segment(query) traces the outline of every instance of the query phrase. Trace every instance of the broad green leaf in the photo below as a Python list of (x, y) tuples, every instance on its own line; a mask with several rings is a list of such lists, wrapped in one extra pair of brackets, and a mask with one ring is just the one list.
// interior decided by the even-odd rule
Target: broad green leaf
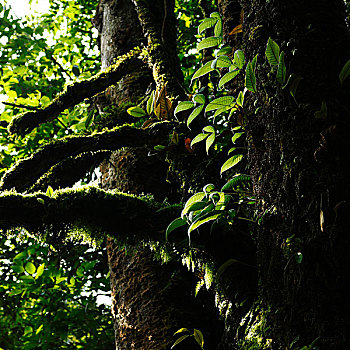
[(222, 166), (220, 172), (220, 174), (228, 170), (237, 164), (242, 160), (243, 156), (242, 154), (238, 154), (240, 155), (235, 155), (227, 160)]
[(133, 106), (135, 107), (131, 107), (127, 109), (127, 113), (132, 116), (134, 117), (138, 117), (138, 118), (142, 117), (146, 115), (146, 112), (141, 108), (137, 106)]
[(76, 275), (79, 277), (83, 277), (85, 273), (85, 271), (83, 267), (81, 266), (79, 267), (78, 267), (76, 271)]
[(203, 348), (204, 344), (204, 338), (202, 332), (196, 329), (194, 329), (194, 333), (193, 334), (196, 341), (199, 345), (199, 346)]
[(210, 212), (205, 214), (206, 215), (201, 216), (191, 224), (188, 230), (188, 234), (189, 234), (194, 230), (206, 223), (213, 220), (216, 220), (218, 217), (223, 215), (223, 211), (220, 211), (214, 210)]
[(204, 107), (203, 103), (202, 105), (199, 106), (194, 109), (189, 116), (187, 120), (187, 125), (189, 128), (190, 123), (200, 114)]
[(46, 194), (48, 197), (52, 197), (53, 193), (54, 192), (52, 187), (50, 186), (48, 186), (46, 193)]
[(35, 279), (36, 277), (36, 279), (40, 277), (43, 273), (45, 268), (45, 263), (43, 263), (38, 267), (37, 271)]
[(191, 147), (192, 149), (193, 145), (207, 138), (209, 134), (205, 133), (201, 133), (197, 135), (196, 136), (191, 142)]
[(206, 140), (206, 151), (208, 155), (208, 153), (210, 148), (215, 141), (215, 133), (211, 133), (213, 134), (210, 134)]
[(93, 111), (90, 111), (88, 114), (88, 115), (85, 121), (85, 127), (87, 130), (90, 126), (92, 122), (93, 118), (93, 113), (94, 115)]
[(222, 39), (218, 37), (213, 36), (211, 37), (205, 38), (200, 42), (197, 45), (197, 50), (200, 50), (198, 51), (205, 49), (218, 46), (221, 43)]
[(277, 66), (279, 64), (280, 50), (280, 49), (276, 42), (269, 38), (268, 41), (265, 53), (269, 63), (273, 66)]
[(154, 101), (155, 91), (152, 91), (152, 92), (150, 96), (147, 101), (147, 105), (146, 110), (148, 115), (152, 115), (150, 114), (153, 112), (154, 106)]
[(204, 186), (203, 191), (207, 194), (213, 191), (215, 188), (214, 184), (208, 184)]
[(36, 330), (35, 334), (39, 334), (42, 330), (44, 325), (42, 323)]
[(166, 240), (168, 240), (168, 237), (171, 232), (177, 228), (183, 226), (187, 224), (186, 220), (180, 217), (172, 221), (168, 226), (165, 234)]
[(218, 37), (222, 37), (223, 31), (222, 33), (223, 25), (222, 27), (222, 22), (221, 18), (218, 18), (218, 19), (215, 25), (214, 30), (214, 36)]
[(206, 18), (202, 21), (198, 27), (198, 34), (200, 34), (205, 30), (214, 26), (218, 20), (218, 19), (213, 17), (211, 18)]
[(239, 74), (240, 70), (241, 69), (236, 69), (236, 70), (226, 73), (220, 80), (218, 84), (218, 88), (221, 89), (223, 85), (227, 83), (237, 76)]
[(254, 73), (256, 69), (257, 57), (259, 55), (255, 55), (252, 61), (252, 66)]
[(208, 204), (208, 202), (206, 201), (199, 201), (201, 202), (196, 202), (191, 205), (188, 209), (188, 213), (198, 211), (204, 209)]
[(192, 99), (194, 103), (195, 102), (200, 104), (204, 104), (206, 100), (205, 95), (201, 94), (195, 94)]
[(26, 326), (24, 331), (24, 335), (27, 335), (33, 333), (33, 328), (30, 326)]
[(350, 60), (346, 62), (341, 71), (339, 74), (339, 80), (342, 85), (343, 83), (350, 74)]
[(14, 272), (19, 273), (23, 273), (24, 271), (24, 270), (23, 266), (19, 265), (12, 265), (11, 267)]
[(12, 259), (15, 260), (22, 260), (22, 259), (27, 257), (27, 253), (28, 252), (24, 251), (19, 253)]
[(231, 54), (232, 52), (232, 47), (230, 46), (225, 46), (221, 48), (215, 53), (216, 58), (217, 57), (218, 57), (222, 55), (224, 55)]
[(69, 281), (71, 286), (74, 286), (75, 284), (75, 278), (73, 277), (71, 277)]
[(241, 107), (243, 107), (244, 99), (244, 95), (243, 91), (240, 91), (238, 96), (236, 100), (236, 104), (240, 106)]
[(177, 339), (174, 343), (171, 348), (172, 349), (177, 345), (187, 338), (187, 337), (191, 336), (187, 334), (188, 335), (184, 335)]
[(221, 18), (221, 16), (219, 12), (214, 12), (210, 14), (210, 17), (213, 18)]
[(203, 132), (215, 133), (215, 130), (213, 126), (209, 125), (203, 128)]
[(242, 69), (245, 63), (245, 59), (244, 52), (241, 50), (236, 50), (234, 54), (234, 62), (236, 66), (240, 69)]
[(223, 113), (231, 109), (233, 107), (229, 106), (225, 106), (225, 107), (220, 108), (216, 110), (214, 114), (214, 118)]
[(254, 93), (256, 93), (256, 80), (255, 73), (253, 69), (252, 64), (251, 62), (248, 62), (246, 69), (245, 83), (245, 87), (250, 91)]
[(158, 151), (162, 151), (166, 149), (166, 146), (162, 145), (156, 145), (155, 147), (154, 145), (154, 150)]
[(30, 275), (21, 275), (20, 277), (21, 281), (22, 279), (24, 283), (33, 283), (35, 281), (33, 277)]
[(279, 83), (284, 84), (286, 79), (286, 68), (284, 60), (284, 51), (281, 51), (279, 59), (278, 69), (277, 70), (277, 74), (276, 78)]
[(193, 203), (197, 202), (202, 201), (202, 200), (205, 196), (205, 192), (198, 192), (189, 198), (186, 203), (183, 210), (182, 209), (181, 218), (182, 218), (187, 214), (188, 210)]
[(232, 136), (231, 140), (234, 145), (235, 143), (244, 133), (245, 132), (237, 132)]
[(231, 96), (224, 96), (215, 99), (208, 104), (205, 110), (205, 112), (218, 109), (218, 108), (227, 107), (227, 106), (232, 107), (235, 99)]
[(221, 191), (230, 190), (232, 190), (233, 187), (239, 184), (245, 183), (249, 183), (251, 181), (251, 177), (249, 175), (241, 174), (236, 174), (222, 187)]
[(192, 77), (192, 82), (195, 79), (200, 77), (214, 70), (211, 66), (214, 60), (210, 60), (197, 70)]
[(178, 330), (174, 333), (174, 335), (180, 333), (184, 332), (188, 332), (190, 331), (186, 328), (182, 328)]
[(25, 269), (28, 273), (32, 275), (33, 274), (35, 273), (36, 269), (35, 265), (33, 263), (29, 262), (27, 262), (26, 266), (25, 264)]
[(43, 205), (45, 205), (45, 203), (44, 199), (40, 198), (37, 198), (37, 201)]
[(231, 59), (227, 56), (223, 55), (224, 56), (220, 56), (213, 61), (211, 67), (211, 68), (216, 69), (214, 68), (219, 68), (228, 67), (232, 65), (232, 63)]
[(178, 114), (176, 113), (187, 110), (193, 108), (195, 105), (196, 104), (190, 101), (181, 101), (177, 106), (175, 109), (174, 114)]

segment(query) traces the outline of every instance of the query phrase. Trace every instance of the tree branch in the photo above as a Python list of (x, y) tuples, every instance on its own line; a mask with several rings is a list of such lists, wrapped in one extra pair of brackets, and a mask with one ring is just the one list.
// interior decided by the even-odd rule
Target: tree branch
[(62, 111), (83, 101), (84, 99), (89, 98), (104, 90), (109, 86), (116, 83), (125, 75), (131, 73), (136, 70), (139, 65), (140, 61), (139, 55), (141, 54), (141, 50), (137, 48), (120, 57), (116, 63), (111, 66), (106, 70), (87, 80), (75, 83), (66, 87), (65, 91), (59, 95), (47, 106), (34, 111), (29, 111), (14, 118), (9, 125), (9, 132), (13, 134), (25, 135), (41, 124), (52, 120), (58, 116)]
[(33, 184), (43, 174), (50, 170), (51, 167), (63, 160), (71, 156), (75, 156), (84, 152), (93, 152), (101, 150), (116, 150), (128, 146), (138, 147), (141, 146), (152, 146), (160, 144), (167, 145), (169, 141), (169, 135), (174, 128), (178, 130), (184, 127), (180, 124), (175, 122), (170, 122), (164, 121), (153, 125), (152, 127), (145, 129), (139, 129), (126, 125), (107, 131), (102, 132), (87, 136), (69, 136), (46, 145), (40, 150), (28, 158), (21, 160), (12, 167), (4, 176), (0, 186), (0, 190), (9, 190), (14, 188), (19, 192), (23, 191)]
[(75, 190), (56, 190), (51, 198), (40, 192), (33, 194), (25, 195), (12, 192), (6, 192), (0, 195), (0, 229), (7, 230), (18, 227), (22, 227), (34, 234), (51, 232), (57, 230), (77, 229), (83, 228), (92, 238), (98, 239), (108, 234), (113, 236), (125, 243), (132, 244), (142, 241), (165, 241), (164, 231), (171, 220), (179, 215), (179, 209), (175, 207), (167, 207), (157, 202), (115, 191), (105, 191), (95, 187), (86, 186)]

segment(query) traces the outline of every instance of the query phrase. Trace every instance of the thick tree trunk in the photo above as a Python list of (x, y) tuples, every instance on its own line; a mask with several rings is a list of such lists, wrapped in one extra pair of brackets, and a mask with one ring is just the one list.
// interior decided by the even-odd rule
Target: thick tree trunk
[[(350, 57), (348, 31), (346, 27), (343, 1), (257, 1), (253, 2), (241, 0), (244, 13), (243, 37), (246, 54), (250, 60), (258, 53), (257, 79), (258, 83), (258, 93), (248, 99), (245, 120), (250, 142), (249, 161), (251, 174), (254, 178), (254, 189), (258, 199), (262, 224), (258, 229), (258, 260), (260, 283), (259, 297), (264, 306), (270, 330), (265, 336), (274, 340), (272, 348), (291, 348), (308, 345), (318, 338), (315, 344), (322, 349), (347, 349), (350, 339), (349, 306), (346, 283), (349, 278), (349, 202), (349, 138), (350, 124), (348, 100), (344, 98), (346, 91), (339, 84), (338, 75), (346, 60)], [(296, 102), (289, 96), (288, 89), (282, 90), (273, 78), (268, 78), (269, 69), (264, 63), (264, 53), (269, 35), (286, 51), (286, 63), (288, 71), (303, 77), (296, 94)], [(316, 118), (314, 113), (320, 109), (322, 101), (327, 102), (328, 112), (324, 119)]]

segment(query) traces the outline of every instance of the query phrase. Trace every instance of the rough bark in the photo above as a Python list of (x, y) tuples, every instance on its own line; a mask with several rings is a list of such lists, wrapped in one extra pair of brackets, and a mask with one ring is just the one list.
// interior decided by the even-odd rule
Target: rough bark
[[(270, 35), (286, 53), (287, 67), (290, 73), (295, 73), (303, 78), (297, 91), (296, 103), (288, 95), (288, 89), (283, 91), (274, 80), (268, 77), (269, 68), (263, 64), (257, 67), (258, 94), (251, 98), (257, 101), (246, 112), (245, 120), (250, 142), (249, 162), (263, 223), (258, 230), (258, 264), (261, 283), (259, 296), (265, 306), (268, 321), (271, 327), (266, 337), (274, 339), (271, 348), (289, 347), (294, 341), (294, 346), (307, 346), (318, 337), (316, 345), (322, 349), (346, 349), (349, 343), (348, 300), (344, 286), (350, 275), (344, 266), (349, 266), (348, 211), (347, 198), (350, 190), (348, 179), (350, 174), (348, 149), (350, 128), (348, 102), (338, 80), (338, 75), (343, 65), (349, 57), (348, 29), (345, 24), (344, 5), (342, 1), (254, 1), (241, 1), (244, 11), (244, 42), (249, 59), (258, 53), (258, 61), (263, 62), (267, 40)], [(320, 109), (322, 101), (327, 101), (328, 113), (325, 119), (315, 118), (315, 111)], [(258, 106), (262, 107), (258, 113), (253, 113)]]

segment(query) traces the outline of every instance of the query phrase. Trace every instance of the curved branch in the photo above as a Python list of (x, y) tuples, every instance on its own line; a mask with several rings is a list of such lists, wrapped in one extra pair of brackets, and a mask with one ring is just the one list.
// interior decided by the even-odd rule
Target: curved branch
[(75, 156), (84, 152), (93, 152), (101, 150), (116, 150), (122, 147), (131, 146), (135, 147), (142, 146), (149, 146), (161, 144), (168, 144), (169, 136), (170, 132), (175, 128), (182, 128), (180, 123), (163, 121), (155, 124), (151, 127), (146, 129), (140, 129), (134, 128), (129, 125), (118, 127), (110, 131), (102, 132), (87, 136), (72, 136), (64, 138), (48, 144), (30, 157), (20, 161), (13, 166), (4, 176), (0, 186), (0, 190), (9, 190), (15, 188), (18, 192), (22, 192), (30, 186), (53, 166), (63, 160), (71, 156)]
[(51, 167), (51, 169), (39, 178), (35, 183), (28, 191), (32, 193), (39, 191), (45, 191), (50, 186), (54, 189), (64, 188), (73, 186), (76, 182), (80, 180), (90, 171), (94, 169), (105, 159), (111, 155), (111, 151), (99, 151), (97, 152), (85, 152), (76, 156), (70, 157)]
[(102, 91), (111, 85), (116, 83), (125, 75), (131, 73), (137, 69), (140, 63), (139, 55), (141, 54), (141, 50), (137, 48), (120, 57), (117, 62), (104, 71), (87, 80), (75, 83), (66, 87), (65, 91), (56, 97), (47, 107), (38, 109), (34, 111), (29, 111), (14, 118), (9, 125), (8, 129), (10, 133), (14, 134), (25, 135), (41, 124), (52, 120), (58, 116), (62, 111), (83, 101), (84, 99), (89, 98)]
[(0, 229), (6, 230), (18, 227), (22, 227), (35, 234), (48, 232), (64, 228), (77, 229), (82, 228), (93, 238), (97, 239), (108, 234), (114, 236), (123, 242), (131, 244), (142, 241), (165, 241), (164, 232), (169, 222), (179, 214), (179, 209), (175, 207), (166, 207), (162, 204), (131, 195), (115, 191), (105, 191), (95, 187), (83, 187), (75, 190), (64, 190), (54, 191), (52, 198), (40, 192), (34, 194), (26, 195), (10, 192), (0, 194)]

